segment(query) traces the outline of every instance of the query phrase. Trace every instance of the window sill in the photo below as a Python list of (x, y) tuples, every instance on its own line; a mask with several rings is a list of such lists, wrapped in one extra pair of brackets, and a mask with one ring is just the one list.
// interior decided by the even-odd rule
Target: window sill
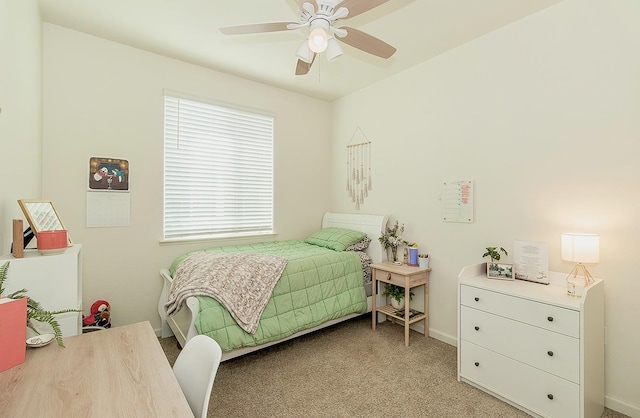
[(210, 243), (218, 245), (230, 242), (256, 242), (256, 239), (271, 238), (277, 237), (279, 235), (274, 232), (268, 232), (262, 233), (250, 232), (252, 233), (238, 234), (222, 234), (213, 236), (198, 238), (185, 238), (163, 239), (159, 241), (160, 246), (181, 245), (193, 244), (200, 243)]

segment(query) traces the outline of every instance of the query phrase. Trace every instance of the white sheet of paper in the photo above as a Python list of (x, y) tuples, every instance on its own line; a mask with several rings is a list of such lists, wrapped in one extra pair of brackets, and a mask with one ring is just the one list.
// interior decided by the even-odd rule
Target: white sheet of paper
[(87, 191), (87, 227), (116, 227), (129, 226), (130, 222), (130, 193), (126, 192), (104, 191)]
[(549, 284), (549, 270), (548, 243), (525, 241), (514, 241), (513, 259), (515, 278), (518, 279), (531, 281), (545, 284)]

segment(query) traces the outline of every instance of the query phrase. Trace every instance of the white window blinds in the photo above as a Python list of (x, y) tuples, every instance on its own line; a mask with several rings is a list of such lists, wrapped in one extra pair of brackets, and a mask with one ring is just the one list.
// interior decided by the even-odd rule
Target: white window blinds
[(173, 96), (165, 95), (164, 164), (164, 239), (199, 238), (221, 234), (272, 233), (273, 224), (273, 117)]

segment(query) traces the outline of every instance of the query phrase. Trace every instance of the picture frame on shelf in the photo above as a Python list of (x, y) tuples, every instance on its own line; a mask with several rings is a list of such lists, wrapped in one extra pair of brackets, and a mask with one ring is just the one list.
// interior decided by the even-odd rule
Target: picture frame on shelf
[[(40, 231), (61, 230), (66, 230), (52, 201), (48, 200), (20, 199), (19, 198), (18, 203), (26, 218), (28, 223), (36, 237)], [(74, 245), (69, 236), (68, 237), (68, 246)]]
[(508, 280), (515, 280), (514, 276), (513, 263), (487, 262), (487, 278), (493, 279)]

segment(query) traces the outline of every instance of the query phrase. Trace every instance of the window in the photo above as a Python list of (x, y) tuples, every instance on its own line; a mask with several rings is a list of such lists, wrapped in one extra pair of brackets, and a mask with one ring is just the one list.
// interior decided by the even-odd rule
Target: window
[(204, 238), (219, 235), (236, 235), (273, 232), (273, 116), (216, 105), (172, 95), (165, 95), (164, 164), (164, 239)]

